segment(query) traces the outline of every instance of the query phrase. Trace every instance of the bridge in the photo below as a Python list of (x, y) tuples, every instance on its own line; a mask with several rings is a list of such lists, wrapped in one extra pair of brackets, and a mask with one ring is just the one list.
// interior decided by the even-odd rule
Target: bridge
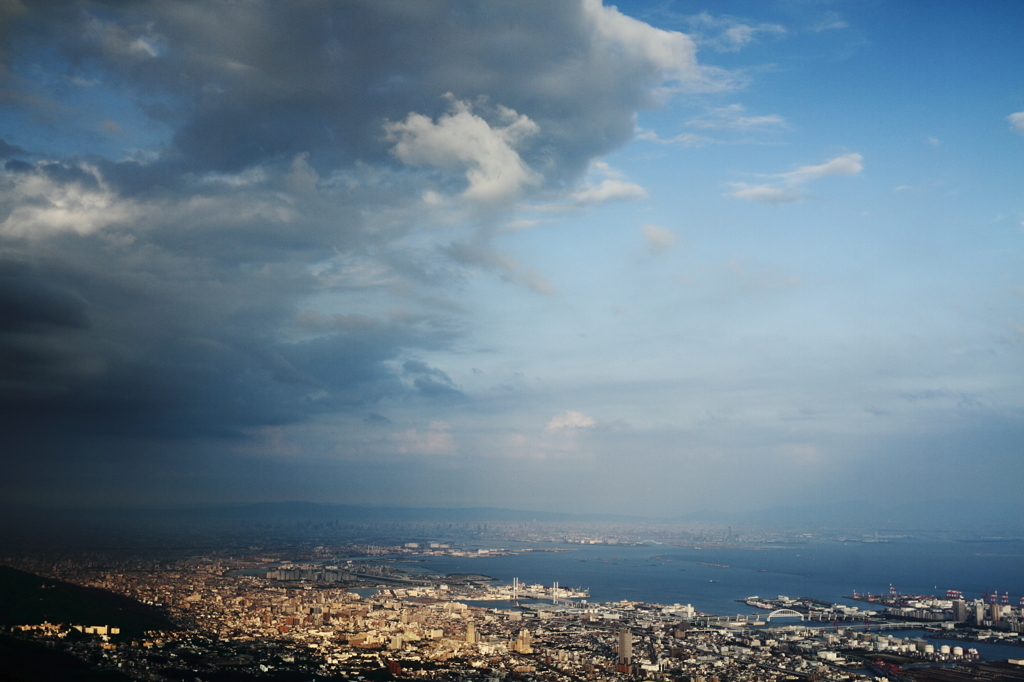
[(784, 608), (773, 611), (767, 616), (766, 621), (770, 622), (773, 617), (799, 617), (802, 622), (804, 619), (804, 615), (794, 610)]

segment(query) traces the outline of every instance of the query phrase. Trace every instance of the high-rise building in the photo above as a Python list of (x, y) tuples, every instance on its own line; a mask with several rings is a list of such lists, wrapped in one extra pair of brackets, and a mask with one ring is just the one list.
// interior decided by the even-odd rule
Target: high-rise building
[(525, 654), (529, 654), (534, 653), (531, 644), (531, 638), (528, 630), (522, 629), (519, 634), (514, 646), (514, 650), (518, 653)]
[(620, 629), (618, 637), (618, 664), (628, 666), (632, 664), (632, 638), (631, 629), (624, 627)]
[(968, 620), (968, 610), (965, 601), (961, 599), (953, 600), (953, 620), (956, 622), (964, 622)]
[(474, 623), (471, 622), (467, 624), (466, 629), (465, 639), (466, 643), (472, 644), (478, 642), (478, 636), (476, 632)]

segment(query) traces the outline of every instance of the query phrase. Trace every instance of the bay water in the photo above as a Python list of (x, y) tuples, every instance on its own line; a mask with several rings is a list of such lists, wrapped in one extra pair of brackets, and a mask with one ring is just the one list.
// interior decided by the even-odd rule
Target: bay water
[[(875, 543), (811, 542), (783, 547), (685, 547), (651, 543), (635, 546), (613, 545), (529, 545), (555, 551), (527, 551), (516, 555), (485, 557), (431, 557), (421, 563), (395, 563), (399, 567), (433, 573), (480, 573), (508, 583), (517, 577), (521, 582), (589, 588), (591, 602), (630, 600), (666, 604), (691, 604), (701, 612), (725, 615), (759, 612), (737, 601), (753, 595), (771, 598), (779, 596), (806, 597), (869, 608), (869, 604), (842, 599), (854, 593), (888, 594), (890, 583), (899, 593), (943, 596), (948, 588), (960, 590), (968, 600), (990, 591), (1008, 592), (1014, 606), (1024, 594), (1024, 541), (963, 542), (948, 540), (902, 539)], [(511, 542), (502, 547), (524, 549)]]

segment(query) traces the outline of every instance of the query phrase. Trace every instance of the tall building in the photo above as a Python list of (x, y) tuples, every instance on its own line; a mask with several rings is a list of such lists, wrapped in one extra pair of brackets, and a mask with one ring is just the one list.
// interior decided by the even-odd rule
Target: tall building
[(968, 620), (968, 610), (965, 601), (961, 599), (953, 600), (953, 620), (956, 622), (964, 622)]
[(618, 637), (618, 664), (628, 666), (632, 664), (632, 638), (631, 629), (624, 627), (620, 629)]
[(531, 644), (531, 638), (528, 630), (522, 629), (519, 634), (514, 646), (514, 650), (518, 653), (523, 654), (529, 654), (534, 653)]
[(476, 632), (474, 623), (471, 622), (467, 624), (466, 629), (465, 639), (466, 643), (472, 644), (478, 642), (478, 636)]

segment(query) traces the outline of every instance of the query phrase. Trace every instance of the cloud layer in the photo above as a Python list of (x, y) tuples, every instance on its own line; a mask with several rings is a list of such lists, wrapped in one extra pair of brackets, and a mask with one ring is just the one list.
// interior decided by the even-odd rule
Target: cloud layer
[[(33, 120), (74, 131), (75, 97), (98, 97), (96, 129), (142, 147), (125, 157), (69, 145), (58, 133), (47, 148), (31, 150), (9, 141), (0, 146), (7, 170), (0, 176), (0, 397), (6, 439), (24, 453), (4, 485), (19, 489), (37, 467), (70, 462), (70, 470), (162, 451), (181, 463), (189, 443), (248, 443), (235, 452), (307, 452), (298, 445), (283, 447), (278, 426), (346, 413), (387, 427), (376, 406), (383, 400), (448, 404), (463, 397), (446, 372), (417, 359), (417, 353), (451, 347), (465, 335), (465, 316), (445, 293), (474, 267), (547, 294), (554, 290), (543, 277), (490, 246), (490, 232), (451, 232), (464, 218), (488, 225), (532, 193), (581, 205), (645, 196), (642, 187), (614, 177), (592, 186), (580, 183), (593, 160), (632, 139), (636, 111), (658, 105), (666, 89), (701, 88), (708, 79), (695, 60), (695, 44), (682, 33), (659, 30), (594, 1), (536, 4), (526, 13), (519, 2), (374, 2), (347, 3), (117, 2), (70, 3), (26, 2), (2, 22), (0, 68), (7, 106), (27, 134)], [(450, 428), (439, 422), (396, 430), (392, 450), (433, 454), (455, 451)], [(26, 77), (41, 62), (47, 77)]]

